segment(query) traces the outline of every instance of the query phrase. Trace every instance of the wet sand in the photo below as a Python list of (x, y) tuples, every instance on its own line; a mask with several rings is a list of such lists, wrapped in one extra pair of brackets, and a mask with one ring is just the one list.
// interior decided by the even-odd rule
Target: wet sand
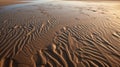
[[(14, 5), (12, 4), (17, 4), (26, 3), (27, 1), (26, 0), (22, 1), (24, 0), (0, 0), (0, 7), (5, 6)], [(29, 0), (28, 2), (30, 1), (32, 0)]]
[(0, 67), (119, 67), (120, 65), (120, 12), (120, 3), (118, 0), (117, 2), (113, 1), (94, 2), (94, 1), (89, 2), (85, 1), (49, 1), (51, 2), (40, 3), (36, 3), (20, 6), (15, 5), (11, 8), (9, 8), (10, 6), (0, 9)]
[(12, 0), (0, 0), (0, 6), (4, 6), (12, 4), (16, 4), (20, 3), (20, 1)]

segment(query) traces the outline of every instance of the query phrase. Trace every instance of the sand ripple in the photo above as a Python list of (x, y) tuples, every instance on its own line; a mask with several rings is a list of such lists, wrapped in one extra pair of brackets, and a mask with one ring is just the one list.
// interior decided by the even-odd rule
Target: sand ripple
[[(112, 10), (114, 9), (110, 4), (106, 5), (102, 2), (100, 6), (96, 3), (91, 4), (86, 2), (78, 2), (82, 5), (73, 4), (69, 2), (65, 1), (67, 3), (63, 3), (64, 1), (59, 2), (55, 2), (37, 5), (38, 4), (17, 8), (11, 8), (13, 9), (8, 11), (2, 12), (0, 14), (0, 67), (118, 67), (120, 66), (119, 61), (120, 63), (120, 30), (119, 15), (116, 14), (120, 11), (116, 9), (116, 13)], [(105, 7), (108, 6), (110, 7)]]

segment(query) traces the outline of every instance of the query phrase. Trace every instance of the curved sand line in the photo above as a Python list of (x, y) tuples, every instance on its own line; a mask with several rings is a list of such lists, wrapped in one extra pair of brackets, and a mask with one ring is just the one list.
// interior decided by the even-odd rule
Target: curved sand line
[(120, 25), (119, 20), (120, 22), (119, 15), (119, 9), (115, 8), (118, 3), (113, 3), (111, 7), (111, 3), (100, 3), (94, 2), (90, 3), (86, 2), (73, 2), (76, 3), (77, 4), (72, 4), (74, 3), (70, 1), (69, 2), (65, 1), (55, 1), (43, 4), (38, 4), (16, 8), (12, 8), (12, 10), (0, 13), (0, 63), (0, 67), (118, 67), (120, 66), (119, 61), (120, 63), (120, 44), (119, 46), (120, 40), (119, 42), (120, 36)]

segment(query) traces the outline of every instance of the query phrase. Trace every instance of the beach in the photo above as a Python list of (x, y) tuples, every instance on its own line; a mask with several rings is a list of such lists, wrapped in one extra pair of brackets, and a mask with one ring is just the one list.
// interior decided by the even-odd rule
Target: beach
[(43, 1), (45, 2), (39, 1), (22, 3), (17, 1), (11, 1), (3, 3), (2, 2), (2, 0), (0, 2), (4, 5), (0, 5), (0, 67), (119, 67), (120, 65), (120, 12), (120, 1), (73, 1), (59, 0)]

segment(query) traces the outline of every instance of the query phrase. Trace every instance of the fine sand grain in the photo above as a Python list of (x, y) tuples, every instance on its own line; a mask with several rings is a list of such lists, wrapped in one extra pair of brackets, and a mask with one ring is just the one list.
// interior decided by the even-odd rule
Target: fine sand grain
[(119, 7), (120, 3), (119, 1), (115, 2), (114, 1), (110, 2), (101, 2), (73, 1), (52, 1), (45, 3), (28, 5), (17, 8), (9, 8), (8, 10), (0, 9), (0, 67), (120, 67), (120, 11)]

